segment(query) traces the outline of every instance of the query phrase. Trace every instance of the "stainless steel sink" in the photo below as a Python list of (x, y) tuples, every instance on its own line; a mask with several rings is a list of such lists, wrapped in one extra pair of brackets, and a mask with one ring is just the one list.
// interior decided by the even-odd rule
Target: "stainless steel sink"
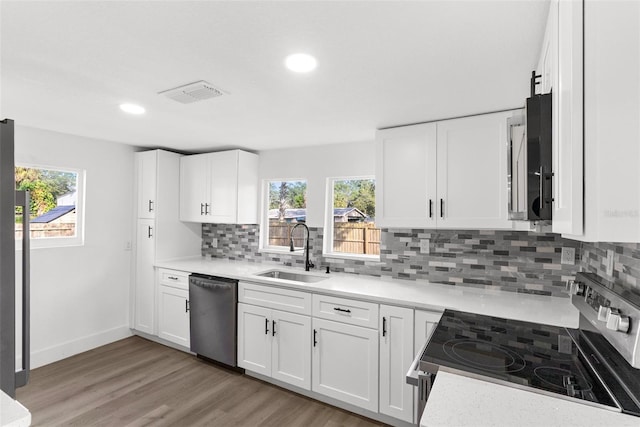
[(256, 274), (257, 276), (270, 278), (284, 280), (300, 282), (309, 283), (313, 283), (321, 281), (327, 279), (327, 277), (324, 277), (287, 271), (277, 270), (271, 270)]

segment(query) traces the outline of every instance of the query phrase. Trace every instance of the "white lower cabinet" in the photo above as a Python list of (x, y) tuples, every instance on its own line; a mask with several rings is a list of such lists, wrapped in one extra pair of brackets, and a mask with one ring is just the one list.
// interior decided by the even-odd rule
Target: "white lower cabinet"
[(139, 331), (150, 334), (155, 334), (155, 271), (153, 265), (155, 253), (155, 221), (152, 219), (139, 219), (137, 225), (136, 254), (135, 276), (136, 280), (134, 298), (135, 303), (134, 308), (134, 328)]
[(243, 368), (309, 390), (311, 386), (311, 318), (306, 316), (242, 303), (238, 303), (238, 365)]
[(159, 288), (159, 310), (158, 333), (159, 337), (188, 348), (190, 343), (189, 302), (188, 290), (180, 289), (168, 286), (161, 285)]
[(424, 345), (430, 338), (442, 316), (442, 312), (437, 312), (421, 310), (415, 310), (415, 323), (414, 354), (421, 350)]
[(313, 381), (312, 390), (316, 392), (374, 412), (378, 411), (378, 330), (317, 318), (313, 318), (313, 368), (312, 377)]
[(414, 309), (384, 305), (380, 305), (380, 395), (379, 412), (410, 423), (414, 422), (414, 386), (406, 383), (406, 374), (412, 363), (415, 356), (414, 349)]

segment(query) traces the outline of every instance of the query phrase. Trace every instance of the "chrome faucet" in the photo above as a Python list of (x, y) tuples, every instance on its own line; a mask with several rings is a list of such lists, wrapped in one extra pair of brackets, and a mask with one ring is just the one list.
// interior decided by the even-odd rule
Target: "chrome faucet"
[(302, 226), (306, 229), (306, 233), (305, 262), (305, 271), (308, 271), (316, 266), (311, 262), (309, 258), (310, 254), (310, 246), (309, 242), (310, 238), (310, 232), (308, 227), (303, 223), (296, 223), (292, 228), (290, 232), (290, 252), (294, 252), (295, 248), (294, 247), (293, 232), (298, 226)]

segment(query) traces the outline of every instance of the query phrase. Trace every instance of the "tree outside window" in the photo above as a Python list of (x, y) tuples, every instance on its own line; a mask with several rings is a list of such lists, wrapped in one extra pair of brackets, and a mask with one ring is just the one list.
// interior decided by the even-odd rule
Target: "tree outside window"
[[(266, 228), (267, 234), (265, 240), (265, 246), (280, 249), (285, 248), (289, 248), (291, 230), (296, 223), (306, 222), (306, 193), (307, 183), (303, 180), (285, 180), (281, 181), (268, 181), (268, 211), (267, 215), (268, 227)], [(297, 247), (302, 246), (304, 241), (303, 229), (299, 226), (294, 232), (294, 245)]]

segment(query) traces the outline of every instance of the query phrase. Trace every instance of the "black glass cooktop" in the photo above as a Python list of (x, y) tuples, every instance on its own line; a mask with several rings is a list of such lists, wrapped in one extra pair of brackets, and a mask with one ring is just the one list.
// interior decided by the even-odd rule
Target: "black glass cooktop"
[(565, 328), (480, 315), (446, 309), (422, 356), (421, 369), (434, 372), (440, 369), (475, 377), (544, 393), (577, 399), (609, 407), (617, 407), (610, 395), (590, 369), (582, 354)]

